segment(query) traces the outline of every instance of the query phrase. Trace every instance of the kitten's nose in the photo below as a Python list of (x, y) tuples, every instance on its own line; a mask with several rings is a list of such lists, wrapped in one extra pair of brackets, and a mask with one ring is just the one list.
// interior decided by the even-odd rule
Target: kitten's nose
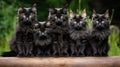
[(30, 19), (26, 18), (28, 22), (28, 20)]
[(29, 22), (30, 22), (28, 17), (27, 19), (26, 17), (26, 21)]
[(62, 22), (59, 18), (56, 23), (56, 24), (60, 26), (61, 24), (62, 26)]
[(75, 27), (76, 29), (77, 30), (83, 29), (82, 28), (82, 26), (79, 22), (78, 25), (77, 23)]
[(100, 26), (103, 24), (99, 23), (99, 27)]
[(77, 27), (81, 27), (83, 26), (79, 23), (78, 22)]
[(44, 35), (43, 31), (41, 34), (42, 35)]

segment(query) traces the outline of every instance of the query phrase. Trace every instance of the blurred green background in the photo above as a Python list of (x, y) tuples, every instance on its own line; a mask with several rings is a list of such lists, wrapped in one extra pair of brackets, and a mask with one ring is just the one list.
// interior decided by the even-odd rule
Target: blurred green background
[(69, 11), (72, 10), (76, 13), (79, 14), (84, 9), (86, 9), (88, 20), (88, 26), (90, 29), (91, 25), (91, 19), (92, 9), (95, 9), (97, 13), (102, 13), (106, 11), (106, 9), (109, 9), (110, 13), (111, 25), (111, 34), (109, 38), (109, 42), (111, 47), (109, 52), (109, 56), (116, 56), (120, 55), (120, 26), (119, 27), (120, 23), (119, 24), (120, 20), (120, 9), (119, 11), (120, 7), (120, 1), (106, 0), (0, 0), (0, 55), (4, 52), (10, 51), (9, 45), (9, 41), (11, 38), (14, 32), (14, 29), (17, 22), (17, 14), (18, 4), (20, 4), (26, 7), (30, 7), (31, 6), (35, 3), (37, 4), (37, 10), (38, 16), (38, 20), (41, 21), (47, 20), (48, 14), (48, 9), (51, 8), (58, 7), (56, 8), (64, 7), (64, 6), (67, 2), (69, 5)]

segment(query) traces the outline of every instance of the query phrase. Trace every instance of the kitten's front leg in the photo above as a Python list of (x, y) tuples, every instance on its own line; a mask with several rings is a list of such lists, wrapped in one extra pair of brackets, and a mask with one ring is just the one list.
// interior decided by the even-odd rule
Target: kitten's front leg
[(79, 56), (85, 56), (85, 44), (81, 44), (81, 45), (78, 51), (79, 52)]
[(99, 42), (100, 44), (99, 40), (93, 38), (89, 41), (90, 43), (90, 45), (92, 49), (91, 48), (92, 52), (92, 56), (99, 56), (99, 50), (98, 52), (99, 46)]
[(46, 51), (45, 50), (46, 56), (51, 56), (51, 51), (49, 46)]
[(97, 45), (99, 44), (92, 43), (91, 45), (93, 53), (91, 54), (94, 56), (98, 56), (98, 52)]
[(38, 57), (41, 56), (42, 51), (38, 45), (36, 48), (37, 52), (36, 56)]
[(71, 52), (71, 56), (76, 56), (77, 52), (77, 49), (75, 44), (73, 43), (72, 42), (70, 46)]
[(59, 48), (58, 52), (59, 50), (59, 56), (63, 56), (64, 50), (63, 39), (63, 35), (61, 34), (62, 35), (58, 36)]
[(104, 50), (102, 52), (102, 56), (108, 56), (108, 52), (110, 48), (109, 44), (108, 43), (107, 41), (105, 44), (104, 42), (104, 46), (102, 50)]
[(26, 48), (26, 56), (33, 56), (32, 52), (33, 48), (32, 42), (27, 42), (26, 44), (25, 42)]
[(83, 39), (82, 41), (81, 39), (80, 46), (80, 50), (79, 48), (80, 56), (85, 56), (85, 50), (87, 45), (87, 41)]
[(53, 56), (59, 56), (59, 51), (60, 47), (58, 46), (58, 42), (56, 40), (53, 44)]
[(24, 50), (23, 43), (22, 42), (18, 42), (16, 43), (17, 45), (18, 52), (17, 56), (19, 57), (24, 56), (24, 52), (23, 48)]

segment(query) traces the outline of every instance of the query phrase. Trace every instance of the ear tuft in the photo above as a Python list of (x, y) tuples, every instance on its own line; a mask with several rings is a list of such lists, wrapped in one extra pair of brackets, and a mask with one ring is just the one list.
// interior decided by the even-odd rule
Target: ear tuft
[(75, 16), (72, 10), (70, 10), (70, 19), (71, 19)]
[(37, 22), (36, 21), (33, 25), (34, 28), (38, 28), (39, 27), (39, 23)]
[(109, 18), (109, 10), (106, 10), (105, 14), (104, 12), (104, 17)]
[(67, 14), (68, 9), (66, 8), (61, 9), (63, 10), (63, 13)]
[(85, 19), (86, 17), (86, 10), (84, 9), (81, 14), (81, 17)]
[(93, 12), (92, 16), (93, 18), (96, 17), (97, 14), (95, 10), (93, 8)]
[(36, 4), (33, 4), (32, 8), (31, 8), (33, 12), (36, 12)]
[(32, 7), (36, 7), (36, 3), (34, 4), (33, 5)]
[(51, 23), (50, 22), (46, 22), (46, 27), (50, 27)]
[(20, 4), (19, 5), (18, 11), (22, 11), (24, 7)]

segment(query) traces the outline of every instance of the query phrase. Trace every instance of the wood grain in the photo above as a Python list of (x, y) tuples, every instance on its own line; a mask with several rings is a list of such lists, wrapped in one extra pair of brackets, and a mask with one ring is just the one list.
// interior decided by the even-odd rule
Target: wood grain
[(36, 58), (38, 57), (29, 58), (25, 58), (21, 57), (23, 58), (15, 57), (0, 57), (0, 67), (120, 67), (120, 57), (116, 56), (112, 57), (44, 57)]

